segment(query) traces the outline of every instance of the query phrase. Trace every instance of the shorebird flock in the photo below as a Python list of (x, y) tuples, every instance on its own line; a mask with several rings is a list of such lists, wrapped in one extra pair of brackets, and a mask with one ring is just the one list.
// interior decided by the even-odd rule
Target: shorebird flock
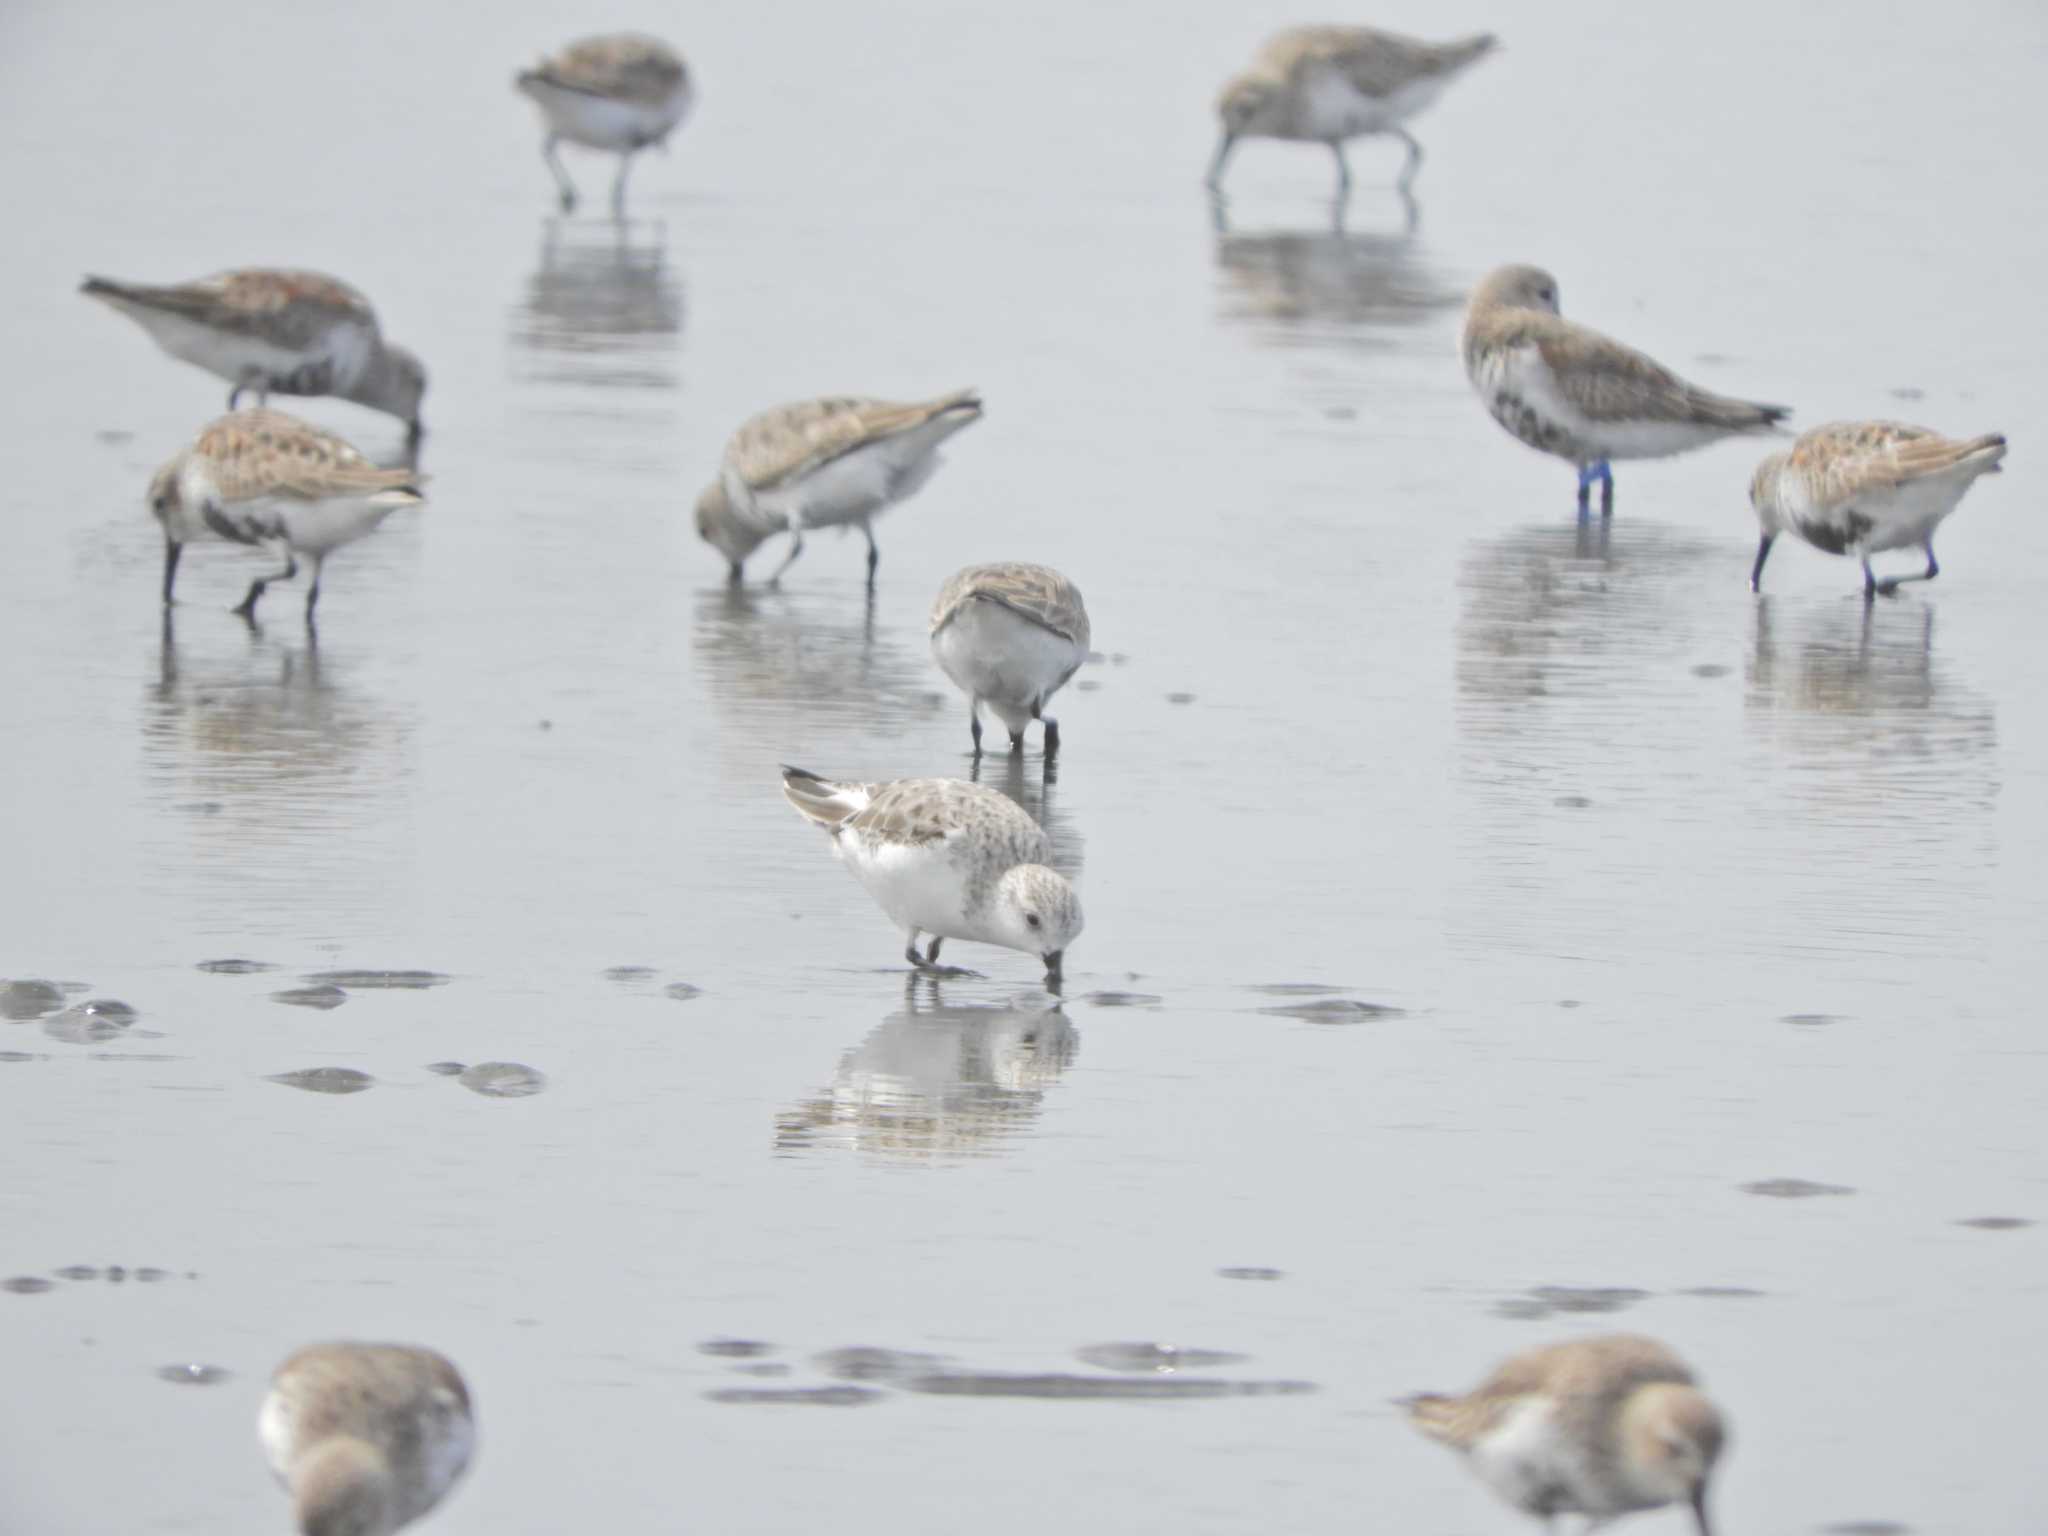
[[(311, 631), (327, 557), (426, 497), (417, 463), (428, 374), (416, 355), (386, 339), (370, 302), (342, 280), (305, 270), (245, 269), (164, 285), (88, 276), (81, 290), (136, 321), (164, 351), (228, 383), (227, 408), (155, 472), (146, 499), (164, 534), (162, 602), (171, 608), (182, 549), (194, 541), (248, 545), (271, 560), (234, 611), (254, 625), (265, 589), (310, 565), (303, 616)], [(1506, 1502), (1544, 1521), (1577, 1514), (1592, 1528), (1630, 1512), (1682, 1504), (1709, 1536), (1708, 1488), (1729, 1441), (1727, 1422), (1681, 1359), (1650, 1338), (1586, 1337), (1515, 1356), (1466, 1395), (1417, 1395), (1402, 1404), (1420, 1432), (1451, 1447)], [(1031, 954), (1056, 994), (1069, 947), (1083, 932), (1082, 904), (1040, 825), (1010, 797), (977, 783), (942, 776), (850, 783), (785, 766), (780, 787), (902, 934), (914, 973), (956, 975), (939, 957), (948, 939)], [(1579, 519), (1614, 515), (1614, 462), (1677, 455), (1738, 435), (1785, 437), (1790, 408), (1717, 394), (1564, 314), (1558, 280), (1534, 265), (1505, 264), (1472, 290), (1459, 349), (1483, 409), (1517, 440), (1574, 467)], [(467, 1467), (477, 1438), (468, 1392), (454, 1365), (428, 1349), (335, 1342), (302, 1349), (280, 1367), (260, 1413), (259, 1438), (305, 1536), (384, 1536), (435, 1508)], [(694, 505), (695, 527), (738, 585), (759, 546), (786, 537), (771, 584), (791, 570), (811, 529), (859, 529), (871, 601), (880, 557), (873, 522), (931, 481), (947, 443), (982, 417), (981, 395), (968, 388), (914, 402), (831, 395), (758, 410), (736, 427)], [(1856, 419), (1813, 428), (1762, 460), (1748, 490), (1761, 535), (1748, 579), (1755, 590), (1781, 533), (1861, 563), (1867, 603), (1938, 574), (1933, 537), (1978, 477), (2000, 470), (2007, 442), (1995, 432), (1955, 438), (1905, 423)], [(1276, 34), (1217, 99), (1221, 133), (1206, 179), (1215, 197), (1238, 145), (1259, 138), (1324, 145), (1335, 159), (1339, 198), (1351, 190), (1350, 140), (1385, 135), (1406, 148), (1396, 186), (1407, 197), (1425, 157), (1408, 124), (1497, 47), (1489, 34), (1433, 44), (1363, 27), (1309, 25)], [(1049, 704), (1090, 655), (1091, 621), (1077, 585), (1046, 565), (1003, 560), (966, 566), (943, 585), (928, 614), (934, 662), (967, 698), (973, 757), (981, 759), (986, 709), (1019, 754), (1035, 721), (1048, 764), (1062, 744)], [(559, 152), (563, 143), (617, 156), (610, 208), (622, 218), (633, 157), (668, 140), (692, 110), (695, 84), (681, 55), (655, 38), (617, 34), (579, 40), (514, 79), (544, 119), (542, 155), (565, 213), (579, 195)], [(392, 415), (408, 429), (404, 462), (380, 466), (341, 438), (271, 407), (271, 396), (332, 396)], [(1870, 557), (1909, 548), (1925, 554), (1924, 571), (1879, 578)]]

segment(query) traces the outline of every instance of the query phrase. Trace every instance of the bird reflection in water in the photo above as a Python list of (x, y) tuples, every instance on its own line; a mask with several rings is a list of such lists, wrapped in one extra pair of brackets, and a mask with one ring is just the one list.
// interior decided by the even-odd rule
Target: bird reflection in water
[[(1747, 719), (1786, 749), (1802, 756), (1848, 755), (1862, 758), (1884, 776), (1883, 795), (1909, 790), (1923, 768), (1929, 770), (1922, 786), (1929, 794), (1949, 799), (1966, 787), (1951, 777), (1957, 757), (1988, 756), (1996, 744), (1995, 712), (1989, 702), (1946, 681), (1932, 644), (1937, 611), (1931, 604), (1875, 609), (1863, 603), (1782, 601), (1768, 594), (1756, 600), (1752, 641), (1745, 673)], [(1845, 780), (1830, 779), (1830, 793), (1847, 788)], [(1995, 793), (1987, 773), (1983, 793)]]
[(677, 343), (685, 323), (683, 283), (668, 263), (665, 225), (658, 222), (579, 223), (558, 217), (543, 222), (539, 264), (529, 280), (523, 301), (512, 309), (508, 330), (514, 345), (529, 354), (529, 378), (608, 387), (671, 389), (677, 386)]
[(772, 752), (794, 751), (788, 743), (811, 739), (827, 719), (883, 732), (936, 713), (944, 701), (922, 649), (912, 650), (903, 632), (877, 625), (872, 592), (857, 600), (837, 581), (792, 588), (715, 586), (699, 593), (694, 617), (692, 655), (706, 673), (715, 706), (739, 720), (760, 722)]
[(210, 880), (238, 892), (267, 891), (285, 907), (332, 900), (388, 905), (392, 861), (405, 859), (409, 821), (406, 724), (371, 699), (337, 685), (334, 664), (312, 634), (282, 623), (276, 640), (261, 626), (193, 625), (194, 640), (181, 644), (167, 611), (141, 719), (144, 767), (154, 797), (167, 812), (157, 832), (165, 881), (184, 891)]
[(857, 1150), (888, 1159), (922, 1164), (994, 1155), (1039, 1120), (1046, 1091), (1077, 1058), (1080, 1038), (1060, 1007), (1037, 997), (1000, 1006), (946, 1003), (940, 980), (913, 975), (906, 985), (905, 1004), (842, 1058), (832, 1085), (778, 1118), (776, 1144), (784, 1152), (830, 1147)]
[(1026, 754), (1021, 751), (972, 759), (968, 780), (997, 790), (1023, 808), (1042, 828), (1053, 844), (1052, 868), (1070, 880), (1078, 880), (1085, 860), (1085, 840), (1057, 807), (1058, 757), (1036, 759), (1038, 773), (1032, 773)]
[(1223, 203), (1212, 203), (1216, 261), (1220, 276), (1219, 313), (1225, 321), (1252, 327), (1261, 339), (1279, 345), (1330, 343), (1356, 345), (1364, 332), (1414, 329), (1463, 304), (1462, 289), (1440, 277), (1415, 237), (1419, 210), (1408, 199), (1406, 226), (1395, 232), (1346, 229), (1344, 205), (1336, 205), (1328, 230), (1233, 230)]

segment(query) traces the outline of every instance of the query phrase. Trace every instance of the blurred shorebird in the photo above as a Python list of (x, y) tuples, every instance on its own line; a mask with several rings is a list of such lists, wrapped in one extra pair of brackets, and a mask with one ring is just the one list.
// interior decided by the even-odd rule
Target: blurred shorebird
[(1402, 1403), (1420, 1431), (1462, 1453), (1475, 1473), (1504, 1500), (1548, 1525), (1560, 1513), (1586, 1516), (1589, 1531), (1629, 1513), (1681, 1502), (1691, 1506), (1700, 1536), (1713, 1536), (1707, 1508), (1708, 1485), (1727, 1440), (1726, 1422), (1679, 1357), (1655, 1340), (1630, 1334), (1587, 1338), (1525, 1352), (1506, 1361), (1472, 1392), (1462, 1395), (1421, 1394)]
[(259, 1437), (273, 1472), (292, 1495), (295, 1529), (305, 1536), (387, 1536), (434, 1509), (466, 1469), (477, 1437), (468, 1392), (458, 1370), (443, 1356), (425, 1349), (394, 1345), (327, 1343), (301, 1349), (279, 1365), (259, 1413)]
[(79, 291), (102, 300), (141, 325), (167, 354), (203, 368), (232, 383), (227, 408), (236, 409), (243, 392), (255, 392), (261, 405), (271, 394), (339, 397), (404, 420), (415, 441), (421, 433), (420, 406), (427, 382), (424, 367), (411, 351), (384, 341), (375, 312), (361, 293), (337, 279), (310, 271), (251, 268), (226, 271), (186, 283), (162, 286), (126, 283), (88, 275)]
[(683, 58), (658, 39), (635, 34), (614, 34), (581, 39), (516, 78), (516, 87), (534, 100), (548, 125), (542, 154), (557, 183), (563, 212), (573, 211), (578, 195), (556, 152), (560, 140), (618, 154), (621, 162), (612, 188), (613, 215), (623, 217), (625, 188), (633, 154), (650, 145), (662, 145), (690, 111), (695, 96)]
[(1255, 137), (1326, 143), (1337, 161), (1339, 198), (1350, 191), (1350, 174), (1343, 147), (1345, 140), (1373, 134), (1390, 134), (1405, 143), (1408, 154), (1397, 186), (1408, 193), (1424, 156), (1420, 145), (1403, 125), (1432, 104), (1449, 82), (1497, 45), (1488, 33), (1436, 45), (1367, 27), (1309, 26), (1280, 31), (1261, 48), (1250, 69), (1228, 81), (1217, 103), (1223, 132), (1206, 183), (1218, 192), (1229, 155), (1240, 138)]
[[(1776, 536), (1788, 530), (1820, 550), (1861, 560), (1865, 599), (1894, 594), (1902, 583), (1934, 579), (1939, 573), (1932, 542), (1935, 531), (1980, 476), (1998, 472), (2007, 449), (2006, 439), (1997, 433), (1952, 440), (1928, 429), (1892, 421), (1837, 422), (1814, 428), (1758, 465), (1749, 495), (1762, 531), (1749, 586), (1757, 592), (1764, 566)], [(1927, 566), (1922, 574), (1877, 579), (1869, 564), (1872, 553), (1916, 547), (1925, 551)]]
[(855, 397), (829, 397), (792, 403), (762, 412), (741, 426), (725, 447), (719, 479), (701, 493), (694, 512), (698, 534), (728, 559), (732, 581), (740, 581), (744, 560), (762, 541), (785, 531), (792, 537), (788, 553), (769, 580), (776, 581), (801, 554), (805, 530), (833, 526), (858, 526), (868, 544), (868, 586), (872, 589), (879, 557), (870, 522), (876, 515), (920, 490), (941, 461), (937, 450), (949, 437), (980, 419), (983, 404), (971, 388), (924, 402), (900, 403)]
[[(1070, 882), (1052, 868), (1052, 840), (1020, 806), (996, 790), (956, 779), (910, 779), (870, 784), (831, 782), (798, 768), (783, 768), (784, 796), (807, 820), (829, 831), (836, 854), (907, 937), (905, 956), (916, 970), (942, 975), (959, 973), (937, 964), (941, 943), (948, 938), (998, 945), (1041, 957), (1046, 967), (1048, 986), (1056, 991), (1062, 978), (1064, 950), (1083, 930), (1082, 906)], [(934, 936), (922, 955), (917, 941), (924, 932)]]
[(324, 561), (334, 550), (369, 533), (395, 509), (421, 504), (424, 478), (409, 469), (381, 469), (345, 441), (282, 412), (254, 407), (216, 419), (188, 446), (158, 470), (148, 491), (150, 509), (164, 529), (166, 544), (162, 602), (169, 608), (182, 547), (193, 540), (218, 540), (260, 547), (283, 561), (283, 570), (255, 579), (236, 612), (253, 622), (257, 603), (269, 583), (297, 575), (297, 555), (309, 555), (313, 566), (304, 615), (312, 628)]
[(1791, 410), (1717, 395), (1683, 380), (1644, 354), (1561, 317), (1557, 282), (1546, 271), (1514, 264), (1490, 273), (1472, 294), (1463, 331), (1462, 352), (1468, 377), (1493, 418), (1526, 445), (1570, 461), (1579, 469), (1578, 510), (1586, 515), (1590, 485), (1601, 482), (1603, 517), (1613, 511), (1612, 459), (1665, 458), (1734, 434), (1770, 432)]
[(931, 611), (930, 630), (933, 655), (950, 679), (970, 697), (970, 725), (976, 756), (981, 754), (980, 707), (985, 703), (1008, 729), (1012, 751), (1020, 750), (1029, 721), (1042, 720), (1044, 751), (1048, 759), (1060, 749), (1058, 721), (1043, 713), (1044, 707), (1087, 658), (1091, 629), (1080, 591), (1059, 572), (1036, 564), (1005, 562), (963, 568), (944, 584)]

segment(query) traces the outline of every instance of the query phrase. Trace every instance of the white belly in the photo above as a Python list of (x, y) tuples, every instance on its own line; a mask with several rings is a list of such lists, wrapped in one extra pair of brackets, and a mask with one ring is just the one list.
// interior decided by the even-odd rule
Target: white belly
[(898, 928), (966, 939), (978, 937), (965, 919), (965, 887), (957, 866), (942, 842), (916, 847), (867, 847), (848, 834), (833, 839), (835, 848), (863, 886)]
[[(335, 350), (331, 344), (304, 350), (278, 346), (254, 336), (226, 331), (160, 311), (129, 307), (127, 312), (141, 323), (167, 354), (206, 370), (227, 381), (238, 383), (251, 374), (282, 378), (311, 363), (317, 363)], [(347, 367), (348, 381), (341, 378), (345, 358), (335, 356), (337, 384), (352, 380), (368, 350), (367, 344), (360, 341), (351, 350), (353, 361)]]
[(1021, 732), (1032, 717), (1034, 703), (1040, 708), (1071, 677), (1086, 655), (1074, 642), (1024, 618), (997, 603), (975, 599), (932, 638), (934, 657), (951, 680), (978, 703), (986, 703), (1012, 733)]
[(589, 147), (617, 152), (629, 151), (663, 139), (684, 119), (691, 105), (690, 91), (683, 86), (661, 103), (651, 105), (623, 102), (585, 92), (560, 89), (540, 81), (526, 87), (541, 109), (551, 130), (561, 137)]

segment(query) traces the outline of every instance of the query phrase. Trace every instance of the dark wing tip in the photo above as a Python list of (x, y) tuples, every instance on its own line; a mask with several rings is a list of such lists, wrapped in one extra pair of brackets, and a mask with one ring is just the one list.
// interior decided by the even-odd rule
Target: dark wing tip
[(1793, 414), (1793, 408), (1779, 405), (1761, 405), (1757, 408), (1766, 425), (1777, 425)]
[(111, 293), (119, 291), (119, 285), (111, 280), (89, 274), (83, 280), (79, 289), (80, 293), (91, 294)]
[(807, 770), (787, 764), (781, 764), (780, 769), (785, 781), (794, 780), (802, 780), (820, 783), (826, 782), (821, 776)]

